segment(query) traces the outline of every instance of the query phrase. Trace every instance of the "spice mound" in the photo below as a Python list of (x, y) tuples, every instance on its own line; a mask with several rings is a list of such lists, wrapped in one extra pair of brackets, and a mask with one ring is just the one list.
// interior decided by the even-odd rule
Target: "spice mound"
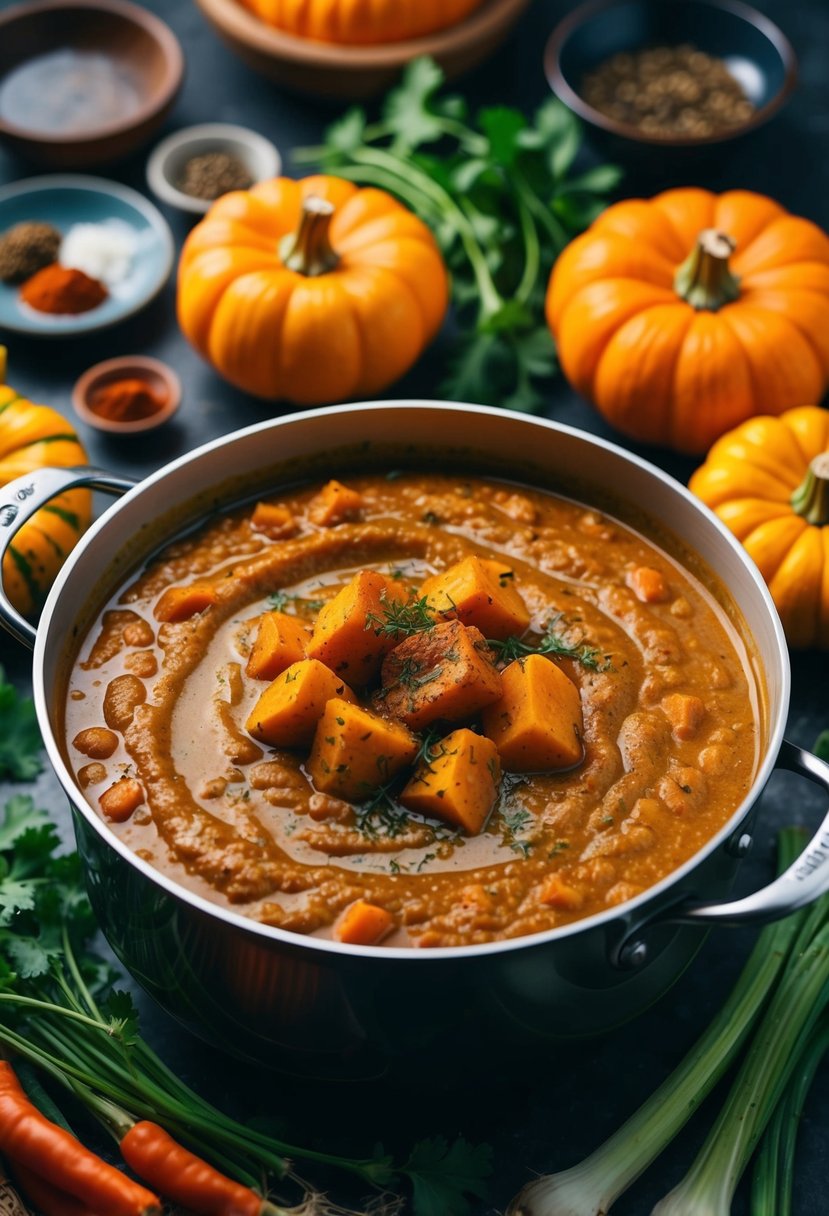
[(37, 311), (54, 314), (79, 314), (89, 311), (102, 303), (108, 295), (105, 285), (80, 270), (66, 267), (54, 263), (43, 268), (23, 284), (20, 293), (22, 300)]
[(617, 53), (584, 77), (581, 96), (594, 108), (611, 119), (634, 126), (644, 134), (666, 137), (676, 136), (702, 138), (726, 132), (750, 119), (756, 108), (722, 59), (706, 54), (689, 43), (676, 46), (660, 46), (627, 53)]
[(196, 198), (212, 201), (231, 191), (249, 189), (254, 183), (253, 176), (241, 161), (227, 153), (211, 152), (191, 157), (185, 164), (178, 185), (182, 192)]
[(0, 237), (0, 280), (10, 284), (22, 283), (43, 268), (56, 261), (61, 241), (61, 234), (49, 223), (34, 221), (25, 221), (15, 225)]
[(117, 379), (102, 385), (91, 394), (88, 403), (93, 413), (109, 421), (124, 422), (138, 421), (155, 415), (167, 405), (169, 398), (165, 391), (157, 389), (148, 381), (136, 376)]

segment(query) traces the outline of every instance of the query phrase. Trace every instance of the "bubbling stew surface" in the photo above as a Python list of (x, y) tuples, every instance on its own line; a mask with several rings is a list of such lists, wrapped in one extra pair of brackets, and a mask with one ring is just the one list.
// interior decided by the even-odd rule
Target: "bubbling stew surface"
[(169, 546), (111, 599), (82, 645), (69, 681), (66, 711), (67, 755), (91, 806), (137, 854), (187, 888), (270, 926), (365, 944), (430, 947), (480, 943), (537, 933), (628, 901), (692, 857), (728, 819), (752, 786), (761, 748), (760, 692), (742, 639), (711, 589), (673, 557), (615, 518), (553, 494), (494, 480), (405, 473), (365, 476), (292, 490), (222, 517)]

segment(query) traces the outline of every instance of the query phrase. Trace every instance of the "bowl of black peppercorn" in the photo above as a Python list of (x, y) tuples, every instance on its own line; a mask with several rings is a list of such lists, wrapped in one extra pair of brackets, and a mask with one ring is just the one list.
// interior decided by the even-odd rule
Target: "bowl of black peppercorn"
[(205, 214), (216, 199), (234, 190), (247, 189), (259, 182), (278, 176), (281, 168), (281, 157), (275, 146), (262, 135), (249, 129), (229, 124), (209, 123), (182, 129), (165, 138), (154, 150), (147, 163), (147, 178), (149, 186), (161, 201), (182, 211), (197, 215)]
[(760, 128), (780, 110), (796, 84), (796, 55), (784, 33), (764, 15), (739, 0), (589, 0), (572, 11), (553, 31), (545, 50), (545, 71), (552, 90), (588, 127), (598, 143), (622, 158), (633, 151), (649, 154), (654, 161), (699, 149), (709, 155), (719, 147)]

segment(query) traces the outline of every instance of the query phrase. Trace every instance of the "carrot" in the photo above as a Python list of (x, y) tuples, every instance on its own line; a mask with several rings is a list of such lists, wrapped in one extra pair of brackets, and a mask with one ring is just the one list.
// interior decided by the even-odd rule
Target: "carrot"
[(55, 1187), (33, 1171), (16, 1163), (12, 1168), (13, 1175), (28, 1203), (32, 1204), (44, 1216), (100, 1216), (100, 1212), (96, 1213), (85, 1202)]
[(629, 571), (626, 580), (628, 585), (640, 601), (651, 603), (665, 602), (670, 599), (669, 589), (661, 572), (650, 567), (642, 566)]
[(83, 1147), (75, 1137), (43, 1116), (25, 1095), (13, 1070), (6, 1060), (0, 1060), (0, 1150), (15, 1164), (31, 1170), (60, 1191), (68, 1192), (105, 1216), (147, 1216), (161, 1212), (161, 1204), (156, 1196)]
[(249, 1188), (228, 1178), (175, 1141), (163, 1128), (150, 1121), (140, 1121), (131, 1128), (119, 1143), (123, 1157), (133, 1171), (159, 1190), (165, 1197), (203, 1216), (260, 1216), (263, 1210), (263, 1199)]

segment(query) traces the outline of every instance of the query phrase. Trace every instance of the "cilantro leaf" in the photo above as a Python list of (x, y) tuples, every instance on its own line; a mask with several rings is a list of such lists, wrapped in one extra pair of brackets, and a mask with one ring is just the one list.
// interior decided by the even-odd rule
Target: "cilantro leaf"
[(0, 926), (6, 926), (11, 923), (16, 913), (33, 910), (35, 906), (35, 889), (31, 881), (27, 880), (21, 881), (7, 874), (0, 882)]
[(11, 684), (6, 683), (2, 667), (0, 667), (0, 778), (7, 777), (20, 780), (32, 780), (42, 769), (41, 753), (42, 745), (34, 708), (31, 698), (21, 697)]
[(416, 1145), (401, 1172), (409, 1178), (413, 1189), (413, 1209), (415, 1216), (464, 1216), (472, 1210), (467, 1196), (482, 1199), (486, 1193), (486, 1180), (492, 1171), (491, 1148), (486, 1144), (472, 1145), (460, 1136), (450, 1144), (443, 1136), (422, 1140)]
[(47, 844), (45, 832), (54, 837), (54, 828), (46, 812), (36, 808), (31, 797), (24, 795), (15, 795), (6, 802), (0, 827), (0, 852), (6, 852), (22, 843), (23, 839), (29, 837), (23, 845), (25, 853), (31, 853), (38, 842), (45, 853), (50, 853), (55, 844)]
[(829, 729), (821, 732), (814, 745), (814, 753), (822, 760), (829, 762)]
[(4, 944), (4, 950), (18, 977), (22, 979), (38, 978), (47, 974), (58, 951), (46, 949), (40, 938), (10, 934)]
[(109, 1019), (109, 1032), (128, 1046), (134, 1044), (138, 1037), (138, 1014), (131, 995), (125, 991), (118, 989), (110, 993), (103, 1007), (102, 1013)]
[(420, 144), (432, 142), (440, 138), (443, 132), (441, 117), (431, 109), (432, 99), (444, 81), (444, 72), (431, 58), (422, 57), (412, 61), (408, 66), (399, 85), (389, 93), (382, 111), (384, 120), (395, 132), (394, 145), (397, 152), (416, 149)]

